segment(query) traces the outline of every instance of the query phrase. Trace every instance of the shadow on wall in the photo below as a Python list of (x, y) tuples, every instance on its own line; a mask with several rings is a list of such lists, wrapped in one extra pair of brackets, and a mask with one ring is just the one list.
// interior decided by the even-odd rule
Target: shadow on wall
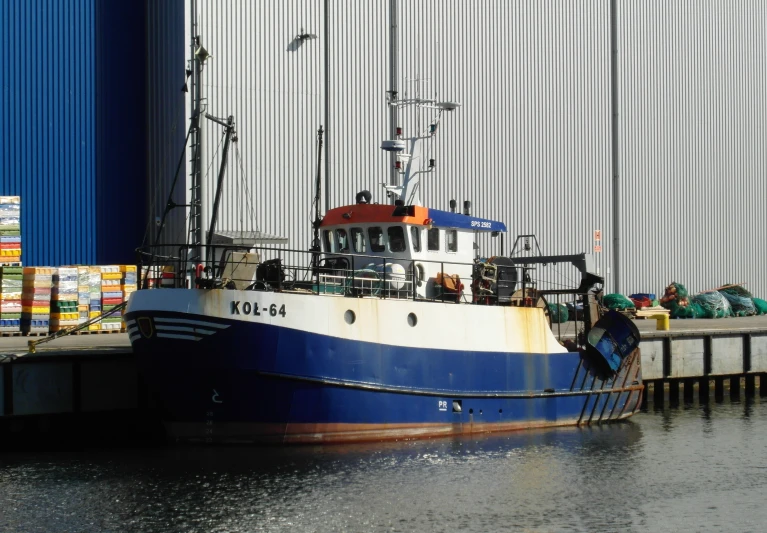
[(316, 39), (317, 35), (305, 32), (303, 28), (302, 28), (289, 44), (286, 50), (290, 52), (295, 52), (303, 45), (305, 41), (310, 40)]

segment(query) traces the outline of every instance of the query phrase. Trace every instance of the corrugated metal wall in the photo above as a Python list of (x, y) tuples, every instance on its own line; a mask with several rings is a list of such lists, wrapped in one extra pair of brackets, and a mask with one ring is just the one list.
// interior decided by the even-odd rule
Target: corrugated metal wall
[(682, 0), (655, 2), (620, 1), (621, 171), (623, 190), (620, 207), (626, 232), (621, 260), (628, 290), (646, 287), (659, 290), (674, 279), (696, 292), (731, 282), (747, 282), (746, 288), (761, 296), (767, 295), (767, 277), (763, 276), (767, 257), (763, 216), (767, 202), (767, 154), (764, 149), (767, 129), (767, 105), (764, 100), (767, 83), (767, 5), (764, 1)]
[[(186, 54), (185, 39), (187, 25), (184, 0), (167, 0), (160, 2), (146, 0), (147, 12), (146, 49), (146, 108), (142, 117), (146, 124), (145, 151), (147, 155), (143, 199), (147, 204), (148, 217), (143, 219), (142, 234), (146, 233), (148, 245), (155, 242), (158, 228), (157, 221), (162, 218), (170, 194), (170, 190), (180, 161), (181, 165), (173, 199), (178, 204), (185, 204), (187, 183), (185, 162), (190, 158), (190, 152), (182, 153), (188, 124), (185, 112), (185, 100), (187, 93), (181, 92), (185, 79)], [(160, 243), (183, 243), (186, 238), (185, 208), (179, 207), (169, 213)]]
[[(487, 2), (468, 10), (466, 2), (400, 1), (400, 94), (415, 90), (405, 79), (428, 78), (423, 90), (463, 102), (463, 108), (445, 117), (435, 147), (439, 168), (424, 184), (424, 204), (447, 210), (450, 198), (471, 200), (474, 214), (507, 221), (511, 234), (536, 233), (545, 253), (582, 251), (590, 247), (593, 229), (608, 230), (610, 197), (608, 16), (604, 2)], [(351, 0), (328, 2), (329, 35), (324, 35), (324, 1), (295, 1), (274, 5), (204, 1), (199, 5), (202, 41), (213, 56), (202, 75), (210, 113), (236, 116), (247, 189), (230, 179), (223, 206), (225, 223), (235, 226), (247, 205), (246, 189), (253, 193), (259, 229), (289, 236), (291, 247), (304, 248), (310, 244), (310, 212), (315, 162), (315, 132), (320, 123), (327, 127), (325, 156), (329, 161), (330, 207), (351, 203), (359, 189), (370, 189), (376, 202), (387, 202), (380, 184), (389, 180), (388, 157), (378, 149), (388, 130), (388, 110), (384, 102), (388, 86), (389, 2), (362, 3)], [(204, 167), (217, 168), (218, 127), (206, 129)], [(328, 118), (324, 117), (324, 50), (326, 38), (329, 51)], [(302, 29), (319, 37), (301, 42), (294, 38)], [(497, 240), (486, 243), (488, 254), (501, 251)], [(209, 180), (208, 199), (213, 199), (213, 180)]]
[[(472, 200), (473, 214), (504, 220), (509, 227), (506, 254), (515, 234), (536, 234), (544, 254), (592, 251), (594, 230), (601, 230), (603, 251), (595, 256), (612, 289), (613, 202), (611, 140), (610, 2), (599, 0), (502, 1), (410, 0), (398, 2), (400, 43), (399, 66), (400, 93), (414, 89), (404, 79), (429, 78), (425, 88), (464, 104), (444, 119), (435, 147), (438, 169), (424, 184), (424, 204), (445, 209), (451, 198)], [(758, 245), (762, 232), (758, 220), (767, 193), (760, 181), (764, 158), (759, 148), (764, 129), (763, 85), (766, 5), (753, 1), (732, 5), (721, 0), (644, 2), (618, 1), (620, 135), (621, 291), (659, 292), (673, 279), (696, 291), (730, 281), (745, 281), (756, 294), (767, 294), (759, 269), (766, 257)], [(249, 219), (252, 204), (259, 229), (288, 236), (293, 248), (309, 246), (316, 129), (321, 122), (328, 128), (325, 157), (329, 160), (330, 207), (352, 202), (356, 191), (369, 188), (378, 202), (385, 202), (380, 184), (389, 180), (388, 158), (377, 148), (389, 129), (384, 95), (388, 88), (389, 2), (298, 0), (273, 4), (201, 0), (199, 21), (203, 42), (213, 56), (203, 73), (209, 112), (221, 116), (236, 115), (243, 169), (234, 158), (221, 220), (231, 229)], [(215, 177), (220, 128), (207, 125), (203, 166)], [(553, 284), (576, 280), (571, 269), (548, 267), (542, 273)], [(294, 39), (302, 29), (319, 37), (305, 42)], [(498, 241), (484, 243), (488, 254), (498, 252)], [(328, 49), (327, 95), (324, 47)], [(212, 184), (205, 192), (212, 199)]]
[[(218, 230), (256, 230), (288, 237), (291, 247), (305, 249), (310, 245), (310, 212), (316, 161), (316, 131), (324, 121), (323, 90), (323, 39), (297, 41), (294, 37), (302, 31), (319, 35), (323, 31), (322, 1), (258, 2), (241, 1), (224, 3), (199, 1), (199, 30), (202, 43), (213, 57), (208, 60), (202, 74), (203, 95), (207, 98), (207, 112), (218, 117), (234, 116), (239, 140), (233, 147), (228, 160), (227, 187), (222, 199)], [(203, 121), (203, 175), (205, 184), (203, 217), (205, 228), (210, 218), (222, 147), (223, 127), (209, 121)]]
[(55, 0), (6, 0), (0, 3), (0, 38), (4, 49), (0, 67), (0, 194), (22, 196), (22, 261), (26, 264), (60, 264), (96, 261), (96, 243), (90, 228), (95, 224), (95, 184), (96, 160), (94, 70), (95, 55), (94, 0), (75, 0), (65, 3)]
[(146, 104), (145, 50), (146, 12), (144, 0), (117, 2), (102, 0), (77, 0), (65, 2), (50, 0), (11, 0), (0, 3), (0, 28), (5, 56), (0, 69), (2, 120), (0, 127), (0, 195), (22, 196), (22, 262), (28, 265), (99, 264), (135, 261), (134, 249), (142, 240), (146, 218), (146, 169), (147, 163), (145, 110)]
[(136, 261), (135, 248), (141, 244), (145, 232), (146, 210), (146, 139), (147, 131), (146, 118), (141, 111), (146, 108), (146, 70), (145, 35), (147, 24), (144, 1), (130, 1), (97, 0), (95, 27), (96, 60), (95, 67), (96, 91), (95, 95), (96, 141), (95, 218), (84, 230), (95, 235), (96, 247), (95, 263), (99, 264), (132, 263)]

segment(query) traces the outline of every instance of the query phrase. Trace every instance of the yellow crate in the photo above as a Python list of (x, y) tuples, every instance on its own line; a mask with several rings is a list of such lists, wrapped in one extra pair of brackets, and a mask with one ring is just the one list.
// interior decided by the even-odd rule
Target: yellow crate
[(123, 278), (123, 274), (120, 272), (102, 272), (102, 280), (120, 280)]
[(88, 312), (89, 310), (89, 305), (87, 304), (82, 304), (78, 305), (78, 311), (83, 311)]
[(101, 330), (101, 324), (97, 323), (96, 324), (92, 324), (88, 326), (88, 330), (91, 331), (97, 331)]
[(119, 265), (120, 272), (137, 272), (137, 268), (136, 265)]
[(89, 317), (91, 318), (95, 318), (101, 315), (101, 311), (90, 311), (89, 313)]
[(10, 292), (11, 291), (1, 293), (0, 296), (0, 300), (21, 300), (22, 298), (22, 292), (23, 291), (19, 290), (18, 291)]
[(22, 306), (22, 312), (32, 314), (50, 314), (50, 306)]
[(21, 252), (20, 248), (16, 249), (0, 249), (0, 255), (3, 259), (4, 260), (8, 260), (8, 257), (20, 257)]
[(126, 292), (133, 292), (137, 290), (137, 284), (129, 284), (127, 285), (120, 285), (120, 290)]
[(79, 318), (79, 314), (80, 313), (76, 312), (54, 313), (56, 312), (50, 314), (52, 320), (57, 320), (64, 321), (75, 320), (75, 321)]

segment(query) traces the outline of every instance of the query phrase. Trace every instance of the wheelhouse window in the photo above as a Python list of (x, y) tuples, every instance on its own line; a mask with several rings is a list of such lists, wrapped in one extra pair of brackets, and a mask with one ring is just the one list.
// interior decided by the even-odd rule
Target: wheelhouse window
[(345, 229), (336, 229), (336, 240), (338, 244), (338, 251), (343, 253), (345, 252), (349, 252), (349, 242), (347, 237), (347, 233)]
[(355, 252), (360, 253), (366, 253), (366, 244), (364, 236), (364, 231), (360, 228), (351, 228), (351, 235), (352, 245)]
[(403, 227), (399, 226), (391, 226), (387, 228), (389, 247), (389, 251), (395, 253), (399, 252), (403, 252), (406, 250), (406, 246), (405, 235)]
[(385, 249), (383, 234), (383, 231), (381, 227), (372, 227), (368, 229), (368, 234), (371, 252), (383, 252)]
[(323, 233), (323, 237), (324, 251), (330, 253), (328, 252), (333, 252), (332, 245), (332, 241), (333, 241), (332, 237), (333, 235), (331, 231), (327, 230), (326, 229)]
[(457, 230), (453, 229), (454, 230), (446, 230), (446, 236), (447, 252), (457, 252)]
[(439, 243), (439, 228), (433, 228), (428, 230), (427, 238), (428, 242), (428, 251), (439, 251), (440, 248)]
[(421, 252), (421, 239), (420, 241), (421, 233), (421, 229), (415, 225), (410, 227), (413, 252)]

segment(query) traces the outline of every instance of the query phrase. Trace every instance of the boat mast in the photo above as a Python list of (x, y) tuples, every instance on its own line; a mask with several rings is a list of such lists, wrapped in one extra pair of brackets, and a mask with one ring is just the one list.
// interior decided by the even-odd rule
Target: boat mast
[(200, 117), (201, 103), (201, 76), (202, 64), (207, 57), (207, 51), (201, 46), (197, 26), (197, 0), (191, 0), (191, 19), (190, 23), (192, 80), (190, 93), (191, 111), (191, 162), (190, 211), (188, 242), (190, 246), (188, 259), (194, 264), (200, 262), (202, 258), (202, 175), (201, 170), (202, 166)]
[(405, 161), (402, 185), (383, 185), (388, 194), (402, 201), (404, 205), (421, 205), (420, 198), (420, 185), (421, 175), (435, 170), (435, 159), (430, 159), (425, 163), (424, 158), (423, 142), (433, 138), (437, 131), (443, 112), (451, 112), (460, 106), (458, 102), (430, 100), (417, 98), (400, 99), (388, 102), (390, 107), (401, 107), (412, 106), (416, 108), (416, 118), (419, 112), (426, 110), (436, 111), (436, 115), (431, 119), (427, 129), (410, 137), (403, 137), (395, 132), (394, 138), (383, 142), (380, 148), (391, 153), (395, 163), (393, 168), (397, 174), (401, 172), (403, 160)]
[[(397, 13), (397, 4), (398, 0), (390, 0), (390, 63), (389, 67), (390, 71), (390, 88), (388, 92), (389, 103), (393, 103), (397, 101), (398, 97), (398, 36)], [(398, 115), (398, 109), (396, 105), (389, 105), (389, 139), (397, 139)], [(390, 171), (389, 186), (397, 186), (399, 183), (399, 174), (395, 166), (397, 159), (397, 154), (393, 150), (390, 156)], [(391, 198), (391, 203), (394, 203), (395, 199)]]
[(222, 161), (218, 177), (215, 197), (206, 242), (206, 264), (212, 266), (215, 260), (213, 247), (212, 243), (216, 227), (220, 200), (230, 144), (234, 131), (234, 118), (230, 115), (225, 122), (221, 119), (212, 116), (206, 113), (206, 118), (225, 127), (225, 140), (221, 157)]
[(321, 178), (321, 167), (322, 157), (323, 135), (324, 131), (321, 124), (317, 133), (317, 141), (318, 145), (317, 152), (317, 165), (315, 183), (315, 194), (314, 198), (315, 214), (313, 224), (313, 236), (312, 245), (310, 249), (313, 253), (312, 258), (312, 267), (314, 272), (319, 263), (319, 253), (321, 249), (320, 244), (319, 229), (322, 219), (320, 214)]

